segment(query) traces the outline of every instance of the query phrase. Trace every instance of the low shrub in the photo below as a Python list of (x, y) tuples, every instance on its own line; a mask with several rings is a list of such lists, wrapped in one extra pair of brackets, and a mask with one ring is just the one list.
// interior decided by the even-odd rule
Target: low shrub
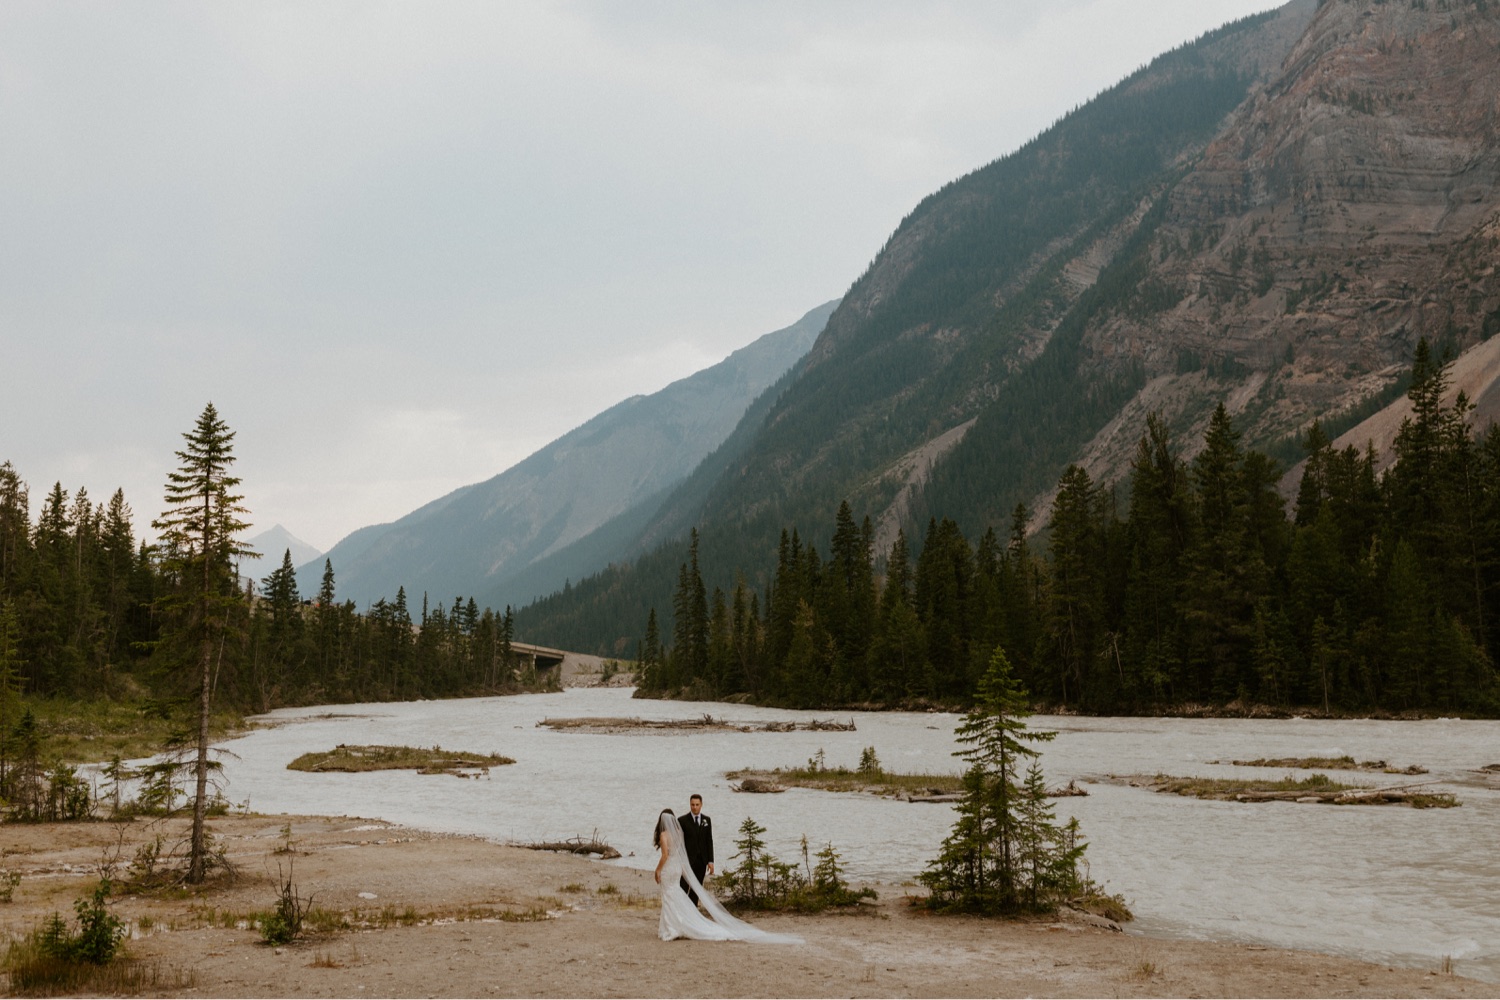
[(21, 938), (10, 943), (5, 956), (4, 967), (10, 978), (11, 992), (21, 994), (77, 993), (97, 986), (100, 969), (112, 963), (119, 955), (126, 924), (107, 909), (110, 881), (102, 879), (89, 896), (75, 901), (76, 930), (57, 912)]
[(803, 865), (780, 861), (767, 852), (761, 836), (766, 830), (748, 816), (740, 828), (741, 837), (735, 843), (740, 864), (719, 874), (714, 883), (725, 892), (725, 902), (739, 909), (821, 912), (831, 907), (850, 907), (878, 895), (868, 887), (854, 891), (846, 881), (841, 858), (831, 843), (816, 853), (817, 865), (812, 864), (806, 839), (802, 841)]
[(271, 945), (282, 945), (292, 942), (302, 935), (304, 922), (308, 916), (312, 903), (311, 897), (303, 900), (289, 872), (281, 881), (279, 897), (273, 910), (260, 916), (257, 921), (259, 932), (264, 942)]

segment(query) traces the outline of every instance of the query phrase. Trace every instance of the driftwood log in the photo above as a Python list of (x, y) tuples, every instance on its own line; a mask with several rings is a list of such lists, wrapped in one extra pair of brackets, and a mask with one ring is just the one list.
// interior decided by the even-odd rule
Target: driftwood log
[(896, 797), (901, 801), (925, 803), (946, 803), (962, 801), (963, 795), (959, 793), (949, 793), (937, 792), (928, 794), (916, 793), (909, 793)]
[(853, 732), (858, 728), (852, 718), (846, 723), (833, 720), (773, 720), (762, 722), (734, 722), (707, 714), (695, 719), (652, 720), (635, 717), (599, 717), (545, 718), (537, 723), (537, 727), (595, 733), (610, 733), (640, 730), (688, 730), (786, 733), (802, 731), (829, 732)]
[(1282, 801), (1352, 805), (1407, 804), (1419, 799), (1452, 798), (1442, 793), (1424, 792), (1416, 790), (1434, 782), (1418, 783), (1378, 788), (1344, 789), (1336, 791), (1297, 790), (1289, 791), (1251, 791), (1236, 793), (1233, 797), (1234, 801), (1247, 802)]
[(602, 860), (609, 860), (621, 857), (621, 853), (609, 845), (595, 839), (572, 838), (568, 840), (535, 842), (519, 845), (528, 849), (551, 851), (584, 855), (597, 855)]
[(1058, 908), (1059, 915), (1069, 920), (1117, 933), (1123, 933), (1123, 928), (1119, 923), (1106, 917), (1073, 907), (1064, 905)]

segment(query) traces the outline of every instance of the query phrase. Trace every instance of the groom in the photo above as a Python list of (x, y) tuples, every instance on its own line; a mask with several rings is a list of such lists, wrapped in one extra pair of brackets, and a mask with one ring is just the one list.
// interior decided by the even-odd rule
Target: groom
[[(714, 872), (712, 831), (710, 818), (702, 813), (702, 796), (694, 792), (690, 797), (690, 813), (682, 817), (680, 822), (689, 866), (700, 884)], [(683, 878), (681, 885), (695, 905), (698, 901), (696, 894)]]

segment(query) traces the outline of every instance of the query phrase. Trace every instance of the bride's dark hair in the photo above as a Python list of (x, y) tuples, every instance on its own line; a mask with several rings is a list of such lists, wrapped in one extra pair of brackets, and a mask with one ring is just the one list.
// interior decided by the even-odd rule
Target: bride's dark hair
[(653, 846), (659, 848), (661, 835), (664, 827), (663, 816), (671, 816), (675, 819), (675, 814), (669, 807), (660, 813), (653, 832)]

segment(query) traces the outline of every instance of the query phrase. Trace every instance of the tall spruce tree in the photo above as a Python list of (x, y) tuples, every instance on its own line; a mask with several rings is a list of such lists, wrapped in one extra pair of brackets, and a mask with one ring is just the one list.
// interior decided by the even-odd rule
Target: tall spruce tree
[(164, 513), (152, 525), (158, 530), (166, 569), (175, 585), (163, 599), (163, 607), (172, 621), (171, 640), (189, 653), (197, 691), (197, 726), (194, 770), (195, 794), (187, 881), (200, 883), (206, 875), (207, 853), (205, 818), (208, 801), (209, 733), (214, 666), (236, 617), (244, 610), (235, 567), (237, 558), (256, 555), (238, 537), (249, 525), (240, 517), (248, 512), (236, 490), (242, 480), (229, 473), (234, 460), (232, 443), (235, 436), (211, 402), (205, 406), (192, 431), (183, 434), (187, 447), (175, 453), (181, 465), (167, 477)]
[(1180, 603), (1184, 582), (1184, 563), (1194, 526), (1194, 499), (1186, 466), (1171, 445), (1170, 434), (1159, 414), (1148, 415), (1146, 432), (1139, 443), (1132, 467), (1127, 533), (1129, 550), (1125, 604), (1127, 657), (1135, 698), (1152, 702), (1165, 700), (1182, 674)]
[(21, 661), (19, 651), (19, 624), (10, 601), (0, 600), (0, 799), (8, 798), (9, 775), (11, 768), (11, 735), (13, 726), (20, 715), (22, 704)]
[(1087, 703), (1089, 679), (1101, 644), (1105, 612), (1102, 574), (1106, 571), (1104, 537), (1100, 528), (1099, 503), (1102, 495), (1085, 470), (1074, 464), (1063, 471), (1051, 520), (1051, 577), (1045, 604), (1045, 641), (1057, 670), (1055, 693), (1065, 702)]
[[(1031, 714), (1024, 689), (1013, 676), (1004, 650), (997, 647), (979, 684), (975, 704), (956, 729), (956, 738), (966, 747), (954, 753), (968, 762), (957, 820), (940, 853), (920, 878), (931, 890), (930, 904), (933, 908), (984, 913), (1000, 913), (1051, 908), (1059, 896), (1078, 884), (1076, 865), (1082, 852), (1055, 832), (1048, 809), (1037, 804), (1034, 787), (1029, 794), (1020, 768), (1040, 753), (1026, 744), (1052, 740), (1056, 732), (1029, 731), (1024, 720)], [(1040, 787), (1039, 771), (1029, 784)]]
[(641, 642), (638, 657), (637, 684), (643, 691), (654, 692), (664, 689), (663, 666), (663, 655), (655, 607), (649, 611), (644, 638)]
[(927, 675), (925, 637), (912, 600), (912, 575), (904, 532), (899, 531), (887, 559), (886, 577), (880, 599), (874, 636), (869, 649), (871, 694), (879, 700), (898, 701), (915, 694)]

